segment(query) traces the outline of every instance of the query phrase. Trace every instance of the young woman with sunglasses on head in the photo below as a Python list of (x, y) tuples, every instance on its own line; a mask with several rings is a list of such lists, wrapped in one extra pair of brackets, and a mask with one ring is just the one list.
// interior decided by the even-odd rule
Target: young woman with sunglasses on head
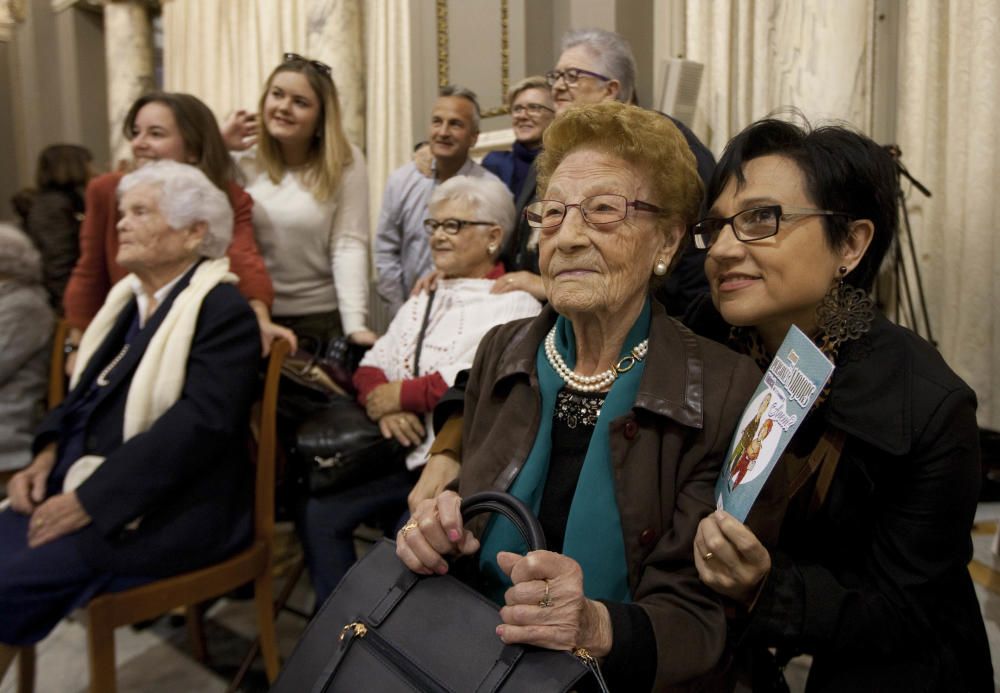
[[(344, 135), (336, 88), (327, 65), (289, 52), (269, 76), (258, 106), (259, 135), (256, 148), (238, 157), (238, 163), (247, 180), (247, 189), (254, 199), (254, 227), (275, 288), (274, 319), (321, 348), (334, 337), (346, 334), (356, 343), (372, 345), (376, 336), (367, 328), (369, 241), (367, 176), (363, 154)], [(230, 121), (225, 134), (231, 147), (239, 142), (237, 125)]]
[[(196, 97), (185, 93), (153, 92), (141, 97), (132, 105), (123, 123), (123, 131), (131, 145), (134, 167), (162, 159), (195, 165), (227, 196), (234, 213), (232, 242), (227, 251), (231, 270), (239, 279), (238, 287), (257, 315), (265, 354), (274, 337), (292, 337), (290, 332), (270, 322), (269, 311), (274, 295), (272, 285), (255, 240), (251, 214), (254, 200), (233, 180), (236, 172), (219, 132), (216, 120), (210, 109)], [(66, 318), (71, 328), (67, 349), (74, 349), (84, 330), (103, 304), (112, 285), (126, 276), (127, 271), (117, 264), (118, 234), (116, 227), (120, 218), (116, 190), (124, 172), (113, 172), (95, 178), (88, 185), (85, 198), (85, 215), (80, 231), (80, 256), (69, 279), (63, 299)], [(67, 360), (68, 371), (73, 368), (72, 354)]]

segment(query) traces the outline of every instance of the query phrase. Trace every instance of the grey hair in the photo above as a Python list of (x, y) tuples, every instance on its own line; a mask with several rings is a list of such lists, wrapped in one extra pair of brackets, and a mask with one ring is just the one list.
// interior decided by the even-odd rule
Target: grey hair
[(629, 103), (632, 99), (635, 87), (636, 75), (636, 62), (630, 45), (627, 40), (615, 32), (594, 28), (569, 31), (562, 37), (561, 52), (577, 46), (583, 46), (589, 51), (595, 60), (601, 64), (603, 74), (619, 82), (620, 88), (617, 98), (618, 101)]
[(481, 110), (476, 93), (469, 89), (458, 85), (449, 84), (440, 88), (438, 92), (438, 97), (455, 97), (464, 98), (471, 102), (474, 108), (473, 123), (474, 131), (478, 133), (480, 130)]
[(210, 258), (218, 258), (224, 255), (231, 242), (233, 225), (233, 211), (225, 194), (215, 186), (201, 170), (191, 165), (165, 160), (159, 160), (145, 165), (122, 178), (117, 189), (119, 200), (127, 192), (141, 185), (153, 185), (160, 189), (160, 210), (170, 228), (182, 229), (203, 221), (207, 226), (207, 231), (198, 250), (201, 255)]
[(39, 284), (42, 279), (42, 266), (41, 255), (31, 239), (22, 231), (14, 225), (0, 222), (0, 278), (8, 278), (25, 284), (34, 285)]
[(478, 220), (494, 223), (502, 229), (503, 236), (500, 248), (504, 245), (512, 232), (515, 224), (516, 212), (510, 191), (502, 182), (493, 177), (474, 178), (469, 176), (456, 175), (437, 186), (428, 204), (429, 211), (441, 204), (451, 201), (468, 204), (472, 207)]
[(507, 104), (508, 108), (512, 108), (515, 100), (522, 92), (531, 89), (543, 89), (546, 93), (550, 93), (550, 87), (545, 76), (536, 75), (534, 76), (529, 76), (517, 82), (508, 90), (507, 99)]

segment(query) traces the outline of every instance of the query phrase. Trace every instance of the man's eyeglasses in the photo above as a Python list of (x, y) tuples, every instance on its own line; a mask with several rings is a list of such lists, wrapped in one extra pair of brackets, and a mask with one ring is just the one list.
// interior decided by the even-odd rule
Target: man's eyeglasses
[(624, 220), (630, 206), (637, 211), (644, 211), (662, 215), (666, 211), (649, 203), (638, 200), (629, 201), (626, 197), (616, 194), (600, 194), (585, 198), (579, 204), (568, 204), (555, 200), (540, 200), (528, 205), (524, 211), (524, 216), (529, 226), (541, 229), (553, 229), (560, 226), (570, 208), (578, 208), (585, 222), (593, 226), (612, 224)]
[(330, 66), (322, 62), (316, 60), (312, 60), (293, 52), (286, 52), (283, 56), (283, 63), (298, 62), (303, 62), (308, 64), (323, 75), (332, 78), (332, 70)]
[(573, 86), (577, 84), (581, 76), (587, 76), (604, 81), (611, 81), (611, 78), (601, 74), (580, 68), (568, 68), (564, 70), (553, 70), (546, 73), (545, 77), (549, 87), (554, 86), (559, 79), (563, 79), (567, 86)]
[(516, 105), (511, 108), (511, 114), (515, 116), (522, 115), (526, 113), (533, 116), (537, 116), (546, 111), (554, 113), (554, 109), (539, 103), (530, 103), (526, 104), (520, 104)]
[(450, 218), (442, 220), (428, 218), (423, 221), (423, 227), (428, 234), (432, 234), (440, 228), (446, 233), (450, 235), (456, 235), (464, 226), (494, 226), (494, 222), (469, 220)]
[(791, 221), (810, 216), (851, 216), (845, 213), (826, 210), (786, 207), (779, 205), (769, 205), (745, 210), (726, 218), (705, 218), (695, 224), (692, 228), (693, 241), (697, 249), (708, 249), (717, 241), (719, 236), (726, 226), (731, 226), (737, 240), (744, 242), (751, 242), (777, 235), (781, 221)]

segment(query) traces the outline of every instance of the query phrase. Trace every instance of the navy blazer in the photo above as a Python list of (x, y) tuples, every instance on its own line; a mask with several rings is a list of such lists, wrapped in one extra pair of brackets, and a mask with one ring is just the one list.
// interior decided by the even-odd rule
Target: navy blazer
[[(242, 548), (249, 541), (253, 470), (247, 455), (249, 412), (257, 393), (260, 340), (255, 315), (233, 284), (218, 285), (206, 295), (197, 321), (181, 396), (148, 430), (122, 443), (124, 407), (135, 369), (177, 295), (188, 284), (193, 268), (182, 278), (136, 337), (126, 355), (111, 371), (86, 422), (84, 434), (84, 453), (106, 456), (104, 464), (77, 489), (78, 498), (93, 522), (81, 530), (81, 548), (87, 562), (101, 571), (152, 577), (171, 575), (215, 562)], [(39, 427), (33, 446), (36, 452), (53, 440), (61, 442), (63, 419), (70, 407), (87, 392), (100, 371), (118, 354), (138, 308), (134, 300), (123, 311), (64, 403), (50, 412)], [(136, 530), (125, 526), (142, 517)]]

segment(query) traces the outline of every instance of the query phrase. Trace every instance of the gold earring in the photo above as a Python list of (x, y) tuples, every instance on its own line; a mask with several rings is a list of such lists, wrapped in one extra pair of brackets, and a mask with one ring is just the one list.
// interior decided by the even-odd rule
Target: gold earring
[(830, 290), (817, 308), (817, 323), (824, 336), (823, 340), (829, 348), (835, 350), (844, 342), (856, 339), (867, 333), (874, 318), (874, 303), (868, 292), (845, 283), (848, 268), (841, 265), (838, 269), (839, 280)]
[(655, 275), (661, 277), (666, 275), (668, 269), (668, 265), (662, 258), (658, 258), (653, 270)]

